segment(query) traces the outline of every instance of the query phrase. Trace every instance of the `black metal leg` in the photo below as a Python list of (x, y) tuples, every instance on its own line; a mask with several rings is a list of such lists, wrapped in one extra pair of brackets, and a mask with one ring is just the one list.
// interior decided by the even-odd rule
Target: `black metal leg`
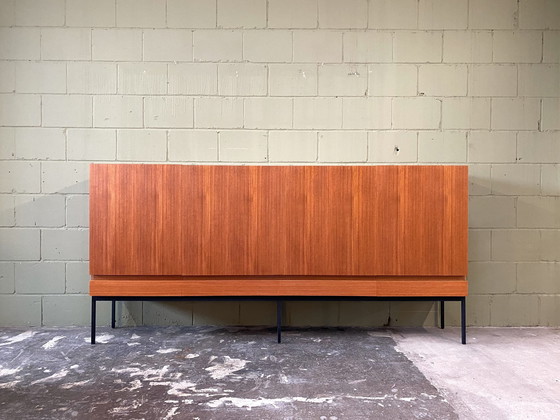
[(96, 324), (96, 307), (97, 299), (94, 297), (92, 297), (91, 318), (91, 344), (95, 344)]
[(115, 329), (115, 323), (116, 325), (115, 319), (116, 321), (115, 313), (116, 301), (113, 299), (111, 302), (111, 328)]
[(466, 298), (462, 297), (464, 298), (461, 298), (461, 340), (462, 344), (466, 344)]
[(440, 328), (443, 329), (445, 328), (445, 302), (446, 301), (442, 300), (440, 302)]
[(282, 301), (278, 300), (277, 303), (277, 342), (281, 344), (281, 335), (282, 315)]

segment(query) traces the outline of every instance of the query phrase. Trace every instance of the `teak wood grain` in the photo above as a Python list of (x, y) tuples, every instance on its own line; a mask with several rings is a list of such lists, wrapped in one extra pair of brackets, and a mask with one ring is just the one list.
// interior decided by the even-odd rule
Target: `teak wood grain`
[(90, 178), (90, 271), (92, 275), (205, 276), (465, 276), (467, 271), (467, 166), (225, 166), (92, 164)]

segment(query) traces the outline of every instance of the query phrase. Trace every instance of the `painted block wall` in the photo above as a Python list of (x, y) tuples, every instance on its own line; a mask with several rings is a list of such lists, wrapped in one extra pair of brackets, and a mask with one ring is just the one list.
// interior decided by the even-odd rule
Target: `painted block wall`
[[(88, 276), (88, 166), (90, 162), (156, 162), (222, 164), (469, 164), (470, 174), (470, 249), (468, 315), (470, 325), (560, 325), (560, 0), (0, 0), (0, 325), (88, 325), (89, 319)], [(293, 325), (433, 325), (437, 314), (431, 303), (354, 303), (288, 303), (285, 320)], [(131, 303), (118, 308), (123, 324), (273, 324), (275, 308), (265, 303)], [(449, 303), (448, 320), (457, 322), (457, 308)], [(108, 321), (106, 305), (99, 310), (101, 324)]]

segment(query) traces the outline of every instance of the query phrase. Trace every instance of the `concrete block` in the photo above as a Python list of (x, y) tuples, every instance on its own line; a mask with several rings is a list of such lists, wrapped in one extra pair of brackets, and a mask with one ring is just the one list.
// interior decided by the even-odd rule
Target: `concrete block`
[(24, 162), (4, 161), (0, 166), (0, 192), (5, 193), (36, 193), (40, 192), (41, 184), (40, 164), (36, 162)]
[(4, 295), (0, 297), (0, 317), (2, 326), (8, 327), (11, 326), (41, 326), (42, 317), (41, 296), (36, 296)]
[(467, 65), (451, 65), (427, 64), (419, 66), (418, 81), (418, 89), (420, 95), (433, 96), (465, 96), (467, 93)]
[(89, 163), (67, 162), (44, 162), (42, 165), (42, 193), (89, 193)]
[(368, 0), (353, 0), (342, 2), (335, 0), (318, 0), (318, 22), (320, 28), (347, 28), (351, 29), (366, 28), (368, 21)]
[(433, 132), (430, 131), (426, 132), (419, 132), (418, 137), (418, 162), (449, 163), (463, 163), (467, 161), (467, 133), (463, 131), (453, 131)]
[(203, 161), (218, 161), (218, 136), (216, 131), (170, 130), (168, 136), (168, 159), (171, 161), (190, 161), (194, 162)]
[(41, 31), (37, 28), (0, 28), (0, 59), (17, 60), (39, 60), (41, 55)]
[(539, 195), (541, 190), (541, 169), (540, 165), (500, 164), (492, 165), (492, 195)]
[[(193, 325), (193, 303), (189, 302), (151, 302), (143, 302), (141, 310), (142, 316), (140, 319), (140, 325), (153, 325), (157, 326), (176, 325)], [(202, 304), (211, 303), (215, 303), (213, 302), (205, 302)]]
[(143, 49), (143, 57), (144, 61), (169, 61), (173, 62), (182, 61), (192, 61), (193, 57), (193, 53), (192, 40), (193, 36), (191, 30), (169, 29), (167, 30), (160, 29), (156, 30), (144, 30)]
[(89, 195), (69, 195), (66, 199), (66, 225), (69, 227), (89, 227)]
[(548, 229), (540, 231), (540, 256), (542, 261), (553, 261), (557, 262), (560, 261), (560, 230), (555, 230)]
[(142, 103), (142, 97), (136, 96), (111, 96), (99, 95), (94, 97), (93, 102), (93, 123), (94, 127), (120, 127), (138, 128), (143, 126)]
[(313, 162), (317, 160), (318, 148), (317, 137), (317, 133), (312, 131), (269, 131), (269, 160), (272, 162)]
[(299, 302), (286, 302), (284, 312), (285, 325), (293, 327), (294, 326), (302, 327), (329, 326), (334, 326), (338, 325), (339, 315), (339, 302)]
[(555, 0), (520, 0), (519, 5), (519, 29), (560, 29), (560, 4)]
[[(490, 319), (490, 303), (493, 296), (487, 295), (471, 295), (466, 300), (467, 324), (469, 326), (491, 326)], [(460, 307), (458, 302), (450, 302), (446, 304), (446, 325), (460, 326)]]
[(244, 302), (240, 302), (239, 307), (240, 312), (239, 317), (239, 321), (240, 325), (253, 326), (276, 326), (276, 302), (256, 301), (257, 302), (248, 301)]
[(373, 64), (369, 66), (369, 74), (368, 95), (373, 96), (417, 96), (418, 92), (418, 71), (416, 65), (404, 64)]
[(217, 23), (218, 27), (229, 28), (262, 28), (266, 27), (267, 13), (267, 4), (266, 0), (217, 0)]
[(0, 93), (11, 93), (15, 92), (16, 88), (16, 63), (8, 61), (0, 61)]
[(469, 198), (469, 227), (474, 228), (507, 228), (516, 226), (516, 201), (514, 197), (494, 196), (477, 196)]
[[(42, 326), (89, 326), (91, 322), (91, 297), (82, 295), (49, 295), (42, 298), (43, 306), (43, 313)], [(99, 302), (97, 305), (97, 326), (110, 324), (110, 302)]]
[(471, 262), (468, 267), (469, 271), (468, 277), (469, 287), (469, 294), (508, 294), (515, 293), (517, 280), (516, 271), (516, 264), (511, 262)]
[(15, 204), (14, 200), (16, 195), (0, 194), (0, 226), (5, 227), (15, 226)]
[(65, 225), (65, 196), (52, 194), (48, 195), (23, 195), (19, 194), (15, 196), (15, 210), (16, 226), (25, 227), (61, 227)]
[(392, 47), (393, 41), (391, 32), (369, 32), (347, 32), (343, 34), (343, 61), (351, 63), (353, 62), (362, 63), (372, 62), (377, 63), (392, 62)]
[(368, 90), (368, 72), (367, 65), (363, 64), (331, 64), (329, 65), (320, 65), (318, 68), (318, 92), (319, 96), (363, 96), (367, 94)]
[(369, 28), (380, 29), (416, 29), (418, 18), (418, 2), (415, 0), (370, 0), (369, 9)]
[(355, 302), (341, 301), (339, 304), (339, 316), (338, 325), (345, 327), (380, 327), (388, 324), (390, 313), (390, 302)]
[(557, 163), (560, 155), (560, 132), (520, 132), (518, 135), (517, 148), (518, 160), (523, 163)]
[(469, 164), (469, 195), (473, 196), (480, 195), (491, 195), (491, 165), (477, 164)]
[(66, 25), (72, 27), (114, 27), (116, 23), (115, 13), (116, 13), (115, 0), (96, 0), (94, 3), (89, 0), (72, 0), (66, 2)]
[(441, 120), (441, 100), (424, 97), (418, 97), (416, 98), (394, 98), (392, 104), (392, 127), (398, 129), (439, 129)]
[(492, 62), (492, 31), (445, 31), (443, 37), (443, 62), (450, 63), (488, 63)]
[(65, 23), (65, 0), (19, 0), (15, 2), (15, 21), (17, 26), (63, 26)]
[(458, 98), (442, 98), (442, 129), (490, 129), (490, 120), (491, 114), (490, 112), (491, 102), (489, 98)]
[(517, 18), (517, 0), (495, 0), (491, 2), (484, 0), (470, 0), (469, 5), (469, 28), (474, 29), (514, 29)]
[(166, 132), (163, 130), (152, 130), (143, 129), (139, 130), (117, 130), (117, 160), (130, 161), (165, 161), (167, 158), (167, 143)]
[(542, 255), (541, 236), (539, 231), (535, 229), (525, 230), (494, 230), (492, 233), (492, 260), (497, 261), (509, 261), (513, 262), (528, 261), (539, 261)]
[(66, 156), (65, 149), (66, 140), (64, 130), (56, 128), (17, 128), (15, 131), (15, 143), (16, 141), (15, 156), (18, 159), (32, 159), (55, 160), (64, 160)]
[(114, 94), (117, 90), (117, 65), (112, 63), (88, 62), (69, 62), (67, 65), (67, 87), (68, 93), (97, 94)]
[(0, 160), (13, 160), (16, 156), (16, 149), (15, 134), (16, 128), (10, 127), (0, 127)]
[(526, 196), (522, 197), (519, 197), (517, 203), (517, 226), (524, 228), (560, 228), (560, 197), (543, 197)]
[(342, 127), (342, 98), (294, 98), (294, 128), (308, 129), (312, 128), (327, 129), (331, 128), (334, 129)]
[(166, 26), (166, 3), (160, 1), (146, 0), (116, 0), (116, 14), (117, 18), (116, 23), (118, 27), (130, 27), (153, 28), (161, 28)]
[(560, 296), (556, 296), (552, 295), (546, 296), (539, 296), (539, 318), (538, 325), (542, 327), (555, 327), (560, 324)]
[(163, 94), (167, 93), (167, 65), (164, 63), (122, 63), (118, 65), (118, 93), (123, 94), (143, 94), (148, 95), (159, 94)]
[(552, 97), (556, 98), (560, 97), (560, 65), (556, 64), (530, 64), (526, 65), (519, 65), (519, 83), (518, 92), (519, 96)]
[(37, 126), (41, 125), (41, 99), (40, 95), (14, 94), (0, 94), (0, 126)]
[(37, 261), (41, 259), (40, 244), (40, 229), (34, 229), (6, 228), (0, 228), (0, 261)]
[(87, 230), (49, 230), (42, 230), (41, 241), (41, 255), (44, 260), (74, 260), (83, 261), (89, 259), (89, 238)]
[(193, 57), (194, 61), (207, 61), (211, 62), (222, 61), (242, 61), (242, 33), (239, 31), (210, 30), (204, 31), (194, 31), (193, 36)]
[(167, 26), (173, 28), (216, 28), (216, 18), (217, 14), (215, 1), (199, 0), (167, 0)]
[(364, 129), (387, 129), (391, 128), (391, 98), (343, 98), (343, 128)]
[(419, 32), (399, 31), (394, 33), (393, 56), (393, 62), (424, 63), (438, 63), (442, 61), (442, 50), (443, 36), (442, 32), (432, 31)]
[(13, 294), (15, 291), (15, 285), (14, 264), (12, 263), (0, 263), (0, 294)]
[(538, 130), (540, 115), (540, 101), (535, 98), (492, 98), (492, 107), (491, 128), (495, 130)]
[(87, 160), (91, 161), (102, 160), (116, 160), (116, 131), (109, 129), (67, 129), (67, 156), (68, 160)]
[(245, 98), (244, 103), (244, 128), (275, 129), (292, 128), (292, 118), (293, 110), (291, 98)]
[(15, 90), (19, 93), (66, 93), (66, 67), (65, 63), (36, 62), (16, 62), (16, 77)]
[(487, 261), (491, 260), (491, 231), (487, 230), (480, 230), (470, 229), (468, 239), (468, 255), (469, 261)]
[(269, 67), (269, 94), (272, 96), (317, 96), (317, 66), (314, 64), (271, 64)]
[(50, 127), (92, 127), (92, 100), (91, 96), (83, 95), (44, 95), (42, 98), (42, 118), (43, 126)]
[(194, 302), (192, 305), (192, 321), (193, 325), (239, 325), (239, 302)]
[(15, 26), (15, 0), (8, 0), (6, 1), (0, 2), (0, 26)]
[(418, 23), (420, 29), (466, 29), (468, 20), (468, 0), (420, 0), (419, 5), (419, 10)]
[(468, 135), (468, 156), (469, 162), (476, 163), (512, 163), (516, 161), (516, 145), (515, 132), (502, 132), (480, 131), (471, 131)]
[(417, 136), (416, 132), (408, 131), (374, 131), (368, 133), (368, 162), (396, 163), (415, 162), (418, 160), (418, 155)]
[(243, 127), (243, 98), (204, 97), (195, 99), (195, 128), (239, 128)]
[(292, 33), (289, 31), (276, 30), (274, 31), (265, 30), (261, 31), (248, 31), (243, 33), (243, 59), (252, 62), (263, 62), (267, 63), (276, 62), (288, 62), (292, 61)]
[(421, 302), (390, 302), (390, 319), (389, 326), (400, 327), (424, 327), (422, 326), (432, 327), (436, 326), (438, 315), (436, 311), (433, 302)]
[(64, 293), (65, 289), (65, 264), (60, 262), (31, 262), (29, 263), (19, 263), (15, 264), (15, 279), (16, 293), (21, 294), (43, 294)]
[(492, 326), (501, 327), (513, 326), (517, 327), (522, 326), (534, 326), (538, 325), (539, 307), (539, 296), (535, 295), (497, 295), (492, 297), (490, 309), (491, 323)]
[(139, 29), (92, 29), (92, 59), (102, 61), (142, 61), (142, 31)]
[(321, 162), (366, 162), (368, 157), (368, 152), (367, 133), (362, 131), (327, 131), (318, 133), (318, 160)]
[(90, 279), (89, 268), (89, 264), (86, 262), (67, 262), (66, 265), (66, 286), (65, 293), (70, 294), (77, 294), (75, 293), (85, 294), (89, 293), (89, 283)]
[(493, 35), (493, 61), (499, 63), (499, 62), (508, 63), (537, 63), (541, 61), (542, 53), (542, 47), (543, 41), (541, 32), (531, 31), (496, 31)]
[(153, 96), (144, 98), (144, 123), (145, 127), (149, 127), (166, 128), (170, 127), (177, 128), (188, 128), (193, 127), (193, 99), (187, 97), (169, 96), (155, 97)]
[(543, 63), (560, 63), (560, 31), (545, 31), (543, 34)]
[(487, 96), (496, 97), (517, 96), (517, 66), (505, 64), (503, 65), (494, 64), (496, 65), (472, 65), (469, 70), (468, 91), (469, 96)]
[(213, 95), (217, 94), (217, 86), (218, 72), (216, 64), (208, 63), (188, 63), (184, 64), (168, 64), (168, 86), (169, 94), (204, 95)]
[(317, 4), (317, 0), (268, 0), (268, 28), (316, 28), (318, 20)]
[(220, 95), (235, 96), (262, 96), (267, 94), (267, 66), (259, 64), (239, 63), (233, 63), (231, 64), (220, 64), (218, 67), (218, 92)]
[(264, 162), (268, 160), (267, 139), (267, 133), (263, 131), (221, 131), (219, 134), (219, 160), (226, 162)]
[(91, 30), (84, 28), (49, 28), (41, 30), (41, 60), (89, 60), (92, 58), (91, 51)]
[(542, 106), (541, 129), (544, 130), (560, 130), (560, 118), (557, 117), (560, 115), (560, 98), (543, 98), (542, 101)]
[(538, 293), (549, 294), (556, 294), (560, 293), (560, 263), (556, 262), (535, 262), (531, 263), (521, 263), (517, 264), (517, 292), (520, 293), (534, 294)]
[(310, 63), (338, 63), (342, 61), (342, 33), (334, 31), (294, 31), (293, 36), (293, 60), (297, 62)]
[(542, 195), (548, 196), (546, 195), (560, 196), (560, 164), (553, 164), (549, 165), (542, 165), (541, 169), (542, 189)]

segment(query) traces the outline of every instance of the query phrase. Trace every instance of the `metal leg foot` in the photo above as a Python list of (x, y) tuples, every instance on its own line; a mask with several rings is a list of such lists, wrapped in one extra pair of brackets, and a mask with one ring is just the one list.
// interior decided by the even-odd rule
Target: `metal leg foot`
[(282, 315), (282, 301), (278, 300), (277, 303), (277, 342), (281, 344), (281, 335)]
[(443, 301), (440, 301), (440, 328), (443, 329), (445, 328), (445, 301), (441, 300)]
[(94, 297), (92, 297), (91, 316), (91, 344), (95, 344), (96, 326), (96, 307), (97, 299)]
[(113, 299), (111, 302), (111, 328), (115, 329), (116, 320), (115, 311), (116, 305), (116, 301)]
[(461, 301), (461, 340), (462, 344), (466, 344), (466, 298), (462, 298)]

